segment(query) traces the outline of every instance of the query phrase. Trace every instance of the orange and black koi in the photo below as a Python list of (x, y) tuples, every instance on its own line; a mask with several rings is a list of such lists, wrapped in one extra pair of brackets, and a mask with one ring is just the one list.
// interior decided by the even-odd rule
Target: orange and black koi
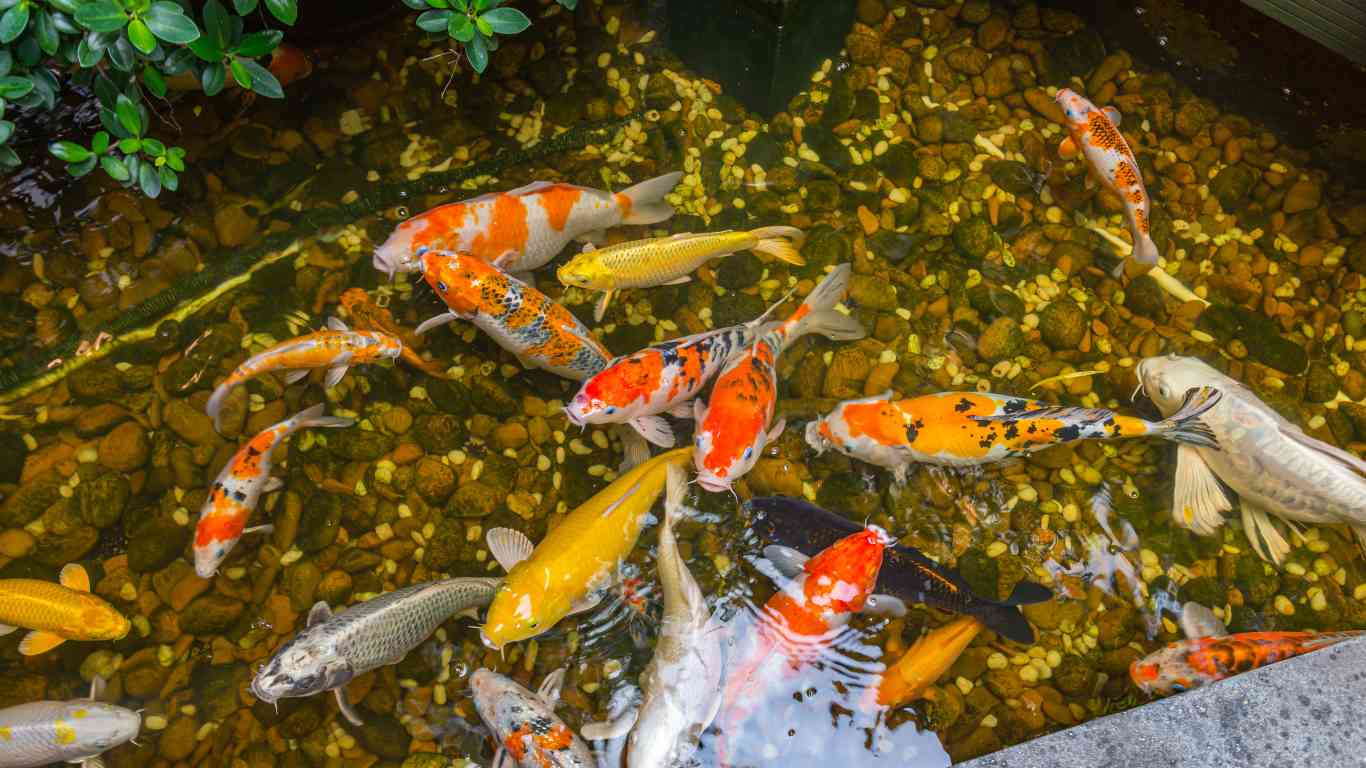
[(1174, 642), (1142, 659), (1133, 662), (1130, 668), (1131, 679), (1138, 688), (1151, 695), (1166, 695), (1187, 690), (1329, 646), (1362, 634), (1358, 631), (1323, 633), (1287, 631), (1283, 632), (1253, 632), (1222, 636), (1201, 637)]

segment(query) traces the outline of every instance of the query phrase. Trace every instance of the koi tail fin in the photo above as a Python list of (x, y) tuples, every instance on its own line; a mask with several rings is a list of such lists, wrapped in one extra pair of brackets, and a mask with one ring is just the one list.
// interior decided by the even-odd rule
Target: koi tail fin
[(355, 419), (345, 417), (324, 416), (325, 403), (319, 403), (300, 412), (294, 417), (294, 430), (311, 427), (324, 428), (345, 428), (355, 425)]
[(792, 265), (804, 266), (806, 262), (798, 251), (805, 239), (803, 232), (795, 227), (785, 226), (773, 226), (753, 230), (749, 234), (759, 242), (751, 248), (755, 251), (766, 254)]
[(779, 332), (785, 336), (784, 344), (789, 344), (805, 334), (815, 333), (837, 341), (857, 340), (866, 336), (866, 331), (854, 317), (842, 313), (834, 308), (845, 294), (850, 276), (850, 265), (841, 264), (829, 273), (812, 291), (803, 303), (783, 325)]
[(221, 433), (221, 411), (227, 397), (236, 386), (236, 382), (230, 378), (218, 386), (211, 395), (206, 404), (205, 412), (212, 420), (215, 430)]
[(1213, 431), (1200, 420), (1202, 415), (1216, 404), (1222, 398), (1219, 391), (1209, 387), (1188, 390), (1181, 407), (1169, 417), (1153, 425), (1151, 434), (1175, 442), (1217, 449), (1219, 445)]
[(1010, 596), (1003, 602), (983, 606), (981, 610), (975, 614), (985, 626), (1005, 638), (1023, 644), (1033, 644), (1036, 634), (1018, 606), (1044, 602), (1053, 598), (1053, 594), (1048, 588), (1032, 582), (1022, 581), (1016, 585)]
[(644, 225), (656, 223), (666, 220), (674, 215), (674, 208), (663, 199), (676, 186), (683, 176), (682, 172), (672, 172), (642, 182), (617, 193), (616, 198), (623, 214), (621, 223), (625, 225)]
[(661, 530), (661, 536), (665, 536), (666, 532), (668, 537), (672, 539), (674, 522), (683, 514), (683, 505), (688, 492), (688, 481), (684, 470), (676, 464), (669, 464), (666, 469), (666, 491), (663, 526)]
[(1114, 277), (1126, 276), (1130, 279), (1146, 274), (1153, 268), (1157, 266), (1159, 259), (1159, 250), (1149, 234), (1140, 232), (1135, 227), (1132, 231), (1134, 242), (1133, 248), (1129, 256), (1115, 267), (1112, 272)]

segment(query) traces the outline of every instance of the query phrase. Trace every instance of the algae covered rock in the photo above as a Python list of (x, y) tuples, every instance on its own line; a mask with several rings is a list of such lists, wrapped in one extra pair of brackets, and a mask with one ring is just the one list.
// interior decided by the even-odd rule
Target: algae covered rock
[(361, 726), (347, 726), (351, 731), (360, 745), (369, 752), (383, 759), (395, 761), (402, 760), (407, 756), (412, 738), (404, 726), (392, 715), (367, 713)]
[(1222, 169), (1208, 184), (1210, 193), (1216, 197), (1225, 210), (1234, 210), (1242, 207), (1248, 200), (1252, 190), (1259, 178), (1258, 172), (1249, 165), (1240, 162)]
[(986, 361), (995, 362), (1011, 358), (1020, 354), (1024, 346), (1024, 337), (1017, 322), (1009, 317), (999, 317), (984, 330), (978, 340), (977, 351)]
[(846, 234), (827, 225), (819, 225), (810, 231), (801, 253), (808, 263), (808, 269), (820, 270), (826, 267), (850, 261), (852, 257), (852, 245), (849, 238)]
[(983, 217), (972, 217), (962, 220), (953, 230), (953, 240), (956, 247), (974, 266), (980, 264), (991, 251), (994, 246), (994, 235), (990, 223)]
[(1052, 348), (1059, 351), (1076, 349), (1085, 335), (1087, 324), (1086, 314), (1078, 304), (1070, 299), (1059, 299), (1048, 304), (1039, 314), (1039, 331), (1044, 341)]
[(451, 414), (437, 413), (421, 415), (415, 420), (412, 430), (412, 434), (417, 443), (429, 454), (440, 456), (463, 447), (467, 438), (465, 426), (459, 418)]
[(158, 516), (152, 518), (136, 529), (129, 537), (127, 549), (128, 565), (131, 570), (141, 573), (153, 572), (162, 568), (180, 556), (191, 536), (192, 528), (180, 525), (170, 518)]
[(119, 425), (101, 439), (97, 447), (97, 453), (100, 463), (107, 468), (119, 472), (131, 472), (143, 466), (146, 462), (150, 449), (150, 443), (146, 431), (136, 422), (129, 421)]
[(333, 454), (351, 461), (374, 461), (388, 452), (393, 445), (393, 437), (376, 430), (369, 430), (358, 427), (352, 427), (347, 429), (331, 430), (327, 436), (327, 446)]
[(211, 593), (198, 597), (188, 605), (178, 618), (180, 627), (185, 633), (202, 636), (221, 633), (232, 627), (244, 610), (243, 602), (221, 594)]
[(127, 477), (118, 473), (107, 473), (84, 483), (77, 487), (76, 499), (80, 518), (87, 524), (99, 528), (107, 528), (119, 520), (131, 496), (131, 487)]

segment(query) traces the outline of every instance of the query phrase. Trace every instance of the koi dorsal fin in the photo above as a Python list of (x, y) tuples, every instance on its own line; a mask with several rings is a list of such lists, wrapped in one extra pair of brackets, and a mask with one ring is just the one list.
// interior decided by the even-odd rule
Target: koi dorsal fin
[(309, 612), (306, 622), (306, 627), (312, 627), (328, 620), (332, 618), (332, 612), (328, 605), (325, 601), (319, 601), (312, 606)]
[(1205, 637), (1220, 637), (1229, 634), (1226, 625), (1215, 616), (1212, 610), (1198, 603), (1189, 601), (1183, 605), (1180, 619), (1181, 627), (1187, 638), (1194, 639)]
[(66, 588), (81, 592), (90, 592), (91, 586), (88, 573), (80, 564), (72, 563), (63, 567), (59, 576), (59, 583)]

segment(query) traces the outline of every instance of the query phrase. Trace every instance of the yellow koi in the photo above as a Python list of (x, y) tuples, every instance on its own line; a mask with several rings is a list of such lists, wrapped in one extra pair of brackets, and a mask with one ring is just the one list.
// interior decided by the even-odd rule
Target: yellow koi
[(984, 626), (976, 617), (962, 616), (947, 624), (927, 633), (917, 640), (905, 654), (885, 671), (876, 689), (876, 703), (883, 707), (896, 707), (921, 698), (932, 684), (949, 669)]
[(69, 564), (61, 570), (58, 584), (32, 579), (0, 579), (0, 636), (22, 628), (33, 630), (19, 643), (20, 654), (28, 656), (44, 653), (68, 640), (93, 641), (121, 639), (129, 632), (130, 622), (105, 600), (90, 594), (90, 579), (84, 568), (77, 564)]
[(692, 459), (692, 447), (668, 451), (631, 469), (568, 515), (535, 548), (522, 533), (505, 528), (493, 528), (487, 536), (491, 554), (509, 573), (491, 603), (481, 634), (485, 646), (498, 650), (508, 643), (531, 638), (551, 629), (561, 618), (594, 606), (616, 579), (619, 565), (635, 546), (646, 515), (664, 490), (668, 466), (686, 467)]
[(557, 271), (557, 277), (564, 285), (605, 291), (595, 308), (594, 320), (601, 321), (612, 296), (617, 290), (676, 284), (691, 281), (690, 274), (707, 261), (746, 249), (767, 254), (787, 263), (800, 266), (806, 263), (797, 251), (804, 237), (800, 229), (787, 226), (774, 226), (747, 231), (730, 230), (712, 233), (685, 233), (664, 237), (636, 240), (596, 249), (591, 244)]

